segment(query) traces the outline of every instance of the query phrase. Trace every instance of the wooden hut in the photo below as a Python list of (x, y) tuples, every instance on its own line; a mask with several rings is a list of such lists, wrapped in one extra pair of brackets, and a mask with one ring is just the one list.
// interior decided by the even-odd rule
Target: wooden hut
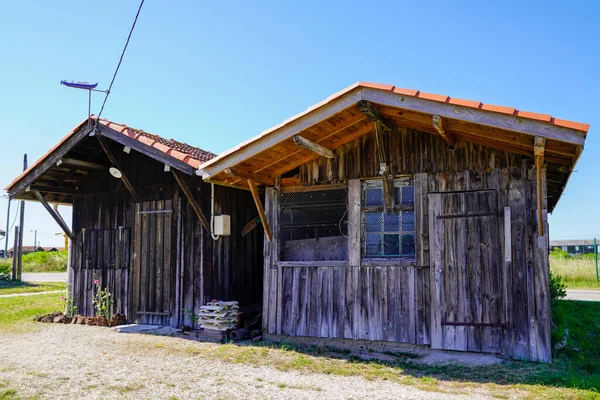
[[(264, 256), (263, 329), (268, 337), (277, 335), (412, 343), (450, 350), (496, 353), (517, 359), (547, 361), (551, 358), (547, 213), (554, 209), (582, 150), (589, 126), (547, 115), (378, 84), (358, 83), (205, 163), (198, 170), (206, 181), (252, 191), (265, 227)], [(261, 185), (266, 192), (264, 208), (258, 196)]]
[[(92, 118), (79, 124), (52, 149), (7, 187), (10, 197), (41, 202), (71, 239), (69, 266), (69, 281), (78, 313), (94, 316), (92, 301), (95, 277), (112, 293), (116, 312), (127, 314), (129, 322), (160, 324), (176, 327), (190, 323), (188, 310), (197, 313), (200, 306), (214, 298), (238, 300), (241, 305), (260, 305), (262, 300), (262, 226), (242, 238), (240, 233), (245, 224), (257, 217), (250, 192), (216, 186), (214, 193), (214, 214), (231, 216), (231, 234), (213, 239), (210, 231), (211, 187), (195, 175), (196, 168), (215, 155), (204, 150), (105, 120)], [(51, 204), (72, 206), (73, 218), (71, 228)]]

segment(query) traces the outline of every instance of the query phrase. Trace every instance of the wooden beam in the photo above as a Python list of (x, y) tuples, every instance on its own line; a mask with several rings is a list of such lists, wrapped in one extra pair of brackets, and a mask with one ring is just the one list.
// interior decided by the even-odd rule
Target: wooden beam
[(392, 208), (392, 190), (393, 190), (390, 186), (390, 172), (389, 167), (386, 160), (382, 129), (383, 125), (380, 121), (375, 121), (375, 138), (377, 151), (377, 155), (379, 160), (383, 182), (384, 196), (386, 210)]
[(269, 243), (272, 239), (272, 234), (271, 229), (264, 210), (263, 205), (260, 199), (256, 185), (250, 178), (246, 181), (251, 192), (257, 209), (267, 237)]
[(55, 221), (72, 241), (75, 241), (75, 237), (68, 226), (60, 215), (50, 206), (42, 195), (37, 191), (33, 190), (32, 193), (37, 199), (44, 207), (48, 211)]
[(29, 189), (33, 191), (33, 190), (45, 193), (49, 193), (67, 195), (77, 195), (79, 191), (75, 188), (57, 187), (57, 186), (38, 184), (32, 184)]
[(117, 168), (121, 173), (121, 178), (120, 178), (130, 193), (134, 201), (137, 202), (138, 198), (137, 194), (135, 190), (123, 171), (118, 162), (108, 147), (103, 138), (101, 134), (97, 134), (95, 135), (102, 149), (106, 155), (113, 167)]
[(454, 150), (455, 145), (456, 141), (456, 137), (451, 133), (446, 130), (444, 120), (438, 115), (432, 115), (432, 124), (441, 137), (445, 140), (448, 145), (449, 150)]
[(89, 169), (102, 170), (109, 169), (104, 165), (95, 163), (82, 160), (75, 159), (69, 158), (61, 158), (62, 164), (80, 167), (85, 169)]
[(234, 170), (233, 171), (230, 167), (223, 172), (229, 176), (247, 180), (248, 179), (261, 183), (272, 186), (274, 183), (274, 179), (266, 176), (254, 173), (242, 171), (238, 168)]
[(305, 149), (317, 154), (322, 157), (330, 159), (334, 159), (335, 157), (334, 153), (329, 149), (325, 147), (307, 139), (299, 135), (295, 135), (293, 138), (294, 143), (298, 146)]
[(171, 170), (171, 174), (172, 173), (183, 192), (203, 226), (210, 234), (211, 231), (210, 226), (198, 203), (197, 202), (187, 184), (175, 169)]
[(364, 100), (360, 100), (358, 104), (360, 111), (372, 121), (374, 122), (379, 121), (384, 129), (387, 131), (392, 131), (394, 124), (388, 120), (380, 114), (377, 108), (370, 102)]
[(536, 172), (536, 181), (537, 203), (538, 237), (544, 236), (543, 217), (543, 202), (542, 177), (542, 173), (544, 161), (544, 156), (545, 138), (536, 136), (534, 142), (534, 152)]

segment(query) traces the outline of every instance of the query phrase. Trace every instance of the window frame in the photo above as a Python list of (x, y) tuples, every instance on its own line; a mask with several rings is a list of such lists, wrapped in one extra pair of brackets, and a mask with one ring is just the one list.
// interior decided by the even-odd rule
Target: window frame
[[(386, 212), (385, 204), (379, 205), (365, 205), (365, 190), (364, 185), (370, 182), (376, 183), (380, 183), (383, 191), (383, 182), (382, 178), (366, 179), (360, 181), (360, 214), (359, 218), (361, 227), (360, 232), (360, 255), (361, 265), (415, 265), (417, 252), (416, 229), (415, 190), (414, 192), (415, 182), (413, 176), (394, 177), (390, 183), (393, 189), (396, 181), (408, 182), (407, 186), (413, 186), (413, 193), (412, 202), (408, 203), (394, 204), (391, 206), (392, 214), (399, 216), (399, 229), (397, 233), (399, 237), (399, 245), (401, 250), (403, 233), (402, 226), (402, 213), (409, 211), (413, 213), (413, 231), (406, 231), (407, 234), (412, 234), (414, 253), (410, 255), (383, 255), (375, 256), (367, 255), (367, 233), (366, 214), (370, 212), (374, 212), (382, 214), (382, 219)], [(380, 232), (382, 241), (386, 231), (382, 229)]]

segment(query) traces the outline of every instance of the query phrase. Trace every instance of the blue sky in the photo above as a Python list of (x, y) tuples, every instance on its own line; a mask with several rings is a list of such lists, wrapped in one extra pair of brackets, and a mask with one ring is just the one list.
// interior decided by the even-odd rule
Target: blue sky
[[(551, 238), (600, 237), (598, 167), (600, 116), (600, 46), (600, 2), (526, 2), (423, 2), (375, 1), (313, 2), (309, 1), (213, 2), (147, 0), (103, 116), (112, 120), (186, 142), (218, 153), (252, 136), (357, 81), (371, 81), (539, 112), (592, 124), (585, 149), (565, 193), (551, 219)], [(131, 1), (84, 2), (80, 1), (38, 2), (3, 2), (0, 18), (0, 131), (2, 163), (0, 182), (5, 187), (20, 171), (23, 153), (27, 152), (31, 161), (37, 159), (87, 115), (87, 93), (59, 86), (60, 79), (99, 82), (99, 88), (107, 88), (139, 3)], [(62, 239), (53, 236), (60, 230), (39, 204), (27, 203), (24, 244), (31, 245), (35, 228), (42, 245), (61, 245)], [(0, 199), (0, 228), (6, 225), (6, 199)], [(92, 110), (97, 114), (102, 98), (96, 94)], [(70, 219), (70, 210), (65, 207), (61, 211)]]

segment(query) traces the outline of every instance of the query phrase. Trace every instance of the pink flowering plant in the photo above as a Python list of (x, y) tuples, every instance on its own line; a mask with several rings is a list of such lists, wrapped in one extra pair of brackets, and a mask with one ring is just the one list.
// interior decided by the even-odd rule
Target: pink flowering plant
[(101, 289), (100, 283), (95, 274), (94, 275), (95, 294), (93, 298), (93, 302), (96, 312), (96, 316), (103, 316), (107, 321), (111, 321), (112, 312), (112, 308), (113, 302), (111, 294), (107, 288)]
[(65, 315), (70, 317), (74, 316), (77, 312), (77, 307), (74, 303), (74, 299), (72, 295), (71, 287), (68, 283), (66, 291), (65, 296), (60, 296), (61, 302), (62, 300), (65, 304), (65, 309), (64, 313)]

